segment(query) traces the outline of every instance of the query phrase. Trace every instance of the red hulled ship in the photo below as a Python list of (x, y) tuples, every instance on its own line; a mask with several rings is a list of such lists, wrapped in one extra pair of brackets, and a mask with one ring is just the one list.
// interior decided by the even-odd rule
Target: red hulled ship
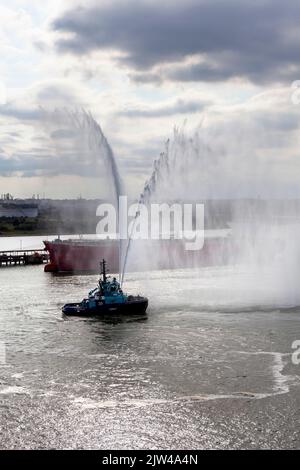
[[(228, 237), (210, 237), (205, 240), (202, 250), (186, 251), (185, 240), (134, 240), (132, 243), (127, 268), (132, 271), (139, 271), (151, 269), (168, 269), (184, 267), (193, 267), (213, 264), (217, 264), (226, 262), (228, 251)], [(99, 260), (106, 259), (110, 266), (112, 272), (119, 272), (119, 244), (118, 240), (105, 239), (73, 239), (65, 240), (57, 239), (53, 241), (44, 241), (45, 247), (49, 254), (50, 261), (45, 267), (45, 272), (98, 272), (99, 268)]]
[(117, 242), (112, 240), (89, 240), (75, 239), (65, 240), (57, 239), (53, 241), (44, 241), (45, 248), (49, 253), (50, 262), (45, 267), (46, 272), (99, 272), (99, 260), (104, 258), (107, 260), (113, 271), (118, 271), (118, 249)]

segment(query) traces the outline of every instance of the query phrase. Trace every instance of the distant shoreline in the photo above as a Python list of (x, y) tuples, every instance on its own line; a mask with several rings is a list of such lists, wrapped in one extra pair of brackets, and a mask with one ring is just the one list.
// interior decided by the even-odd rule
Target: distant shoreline
[[(49, 231), (43, 231), (16, 231), (4, 233), (0, 233), (0, 238), (5, 238), (12, 237), (10, 238), (21, 236), (49, 236)], [(65, 231), (67, 232), (61, 232), (56, 236), (75, 235), (79, 235), (78, 232), (74, 233), (70, 233), (70, 231)]]

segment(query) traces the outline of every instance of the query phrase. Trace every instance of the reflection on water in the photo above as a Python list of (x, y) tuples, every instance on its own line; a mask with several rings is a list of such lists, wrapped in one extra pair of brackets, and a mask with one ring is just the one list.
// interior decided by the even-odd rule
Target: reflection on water
[[(299, 447), (298, 421), (299, 417), (299, 368), (290, 364), (291, 342), (300, 338), (300, 308), (284, 309), (278, 304), (270, 305), (270, 292), (265, 297), (266, 303), (254, 308), (246, 291), (239, 290), (235, 296), (233, 285), (244, 284), (242, 273), (236, 274), (234, 283), (228, 283), (229, 268), (204, 268), (200, 270), (181, 270), (128, 275), (125, 291), (146, 294), (150, 301), (148, 315), (105, 318), (64, 318), (60, 311), (64, 303), (82, 299), (98, 279), (95, 275), (55, 276), (43, 272), (43, 266), (27, 266), (0, 270), (1, 301), (0, 308), (0, 340), (6, 344), (6, 363), (0, 365), (1, 448), (158, 448)], [(248, 281), (250, 273), (243, 273)]]

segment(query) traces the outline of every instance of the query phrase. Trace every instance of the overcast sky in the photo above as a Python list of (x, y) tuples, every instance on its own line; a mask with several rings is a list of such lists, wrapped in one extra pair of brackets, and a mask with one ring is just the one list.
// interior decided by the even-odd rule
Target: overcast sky
[[(8, 2), (0, 1), (0, 101), (0, 193), (9, 192), (17, 196), (30, 196), (34, 193), (54, 197), (88, 196), (95, 197), (102, 194), (98, 173), (87, 167), (86, 155), (77, 134), (57, 116), (55, 110), (64, 107), (90, 110), (101, 126), (115, 153), (119, 168), (132, 195), (138, 194), (151, 171), (153, 162), (164, 148), (164, 142), (172, 136), (173, 128), (187, 122), (187, 131), (201, 125), (205, 132), (205, 139), (211, 139), (212, 152), (218, 152), (221, 147), (227, 155), (236, 155), (233, 159), (226, 159), (226, 165), (235, 165), (236, 171), (228, 170), (228, 178), (234, 178), (233, 187), (236, 195), (241, 173), (243, 182), (247, 181), (247, 190), (241, 195), (265, 197), (274, 183), (280, 195), (300, 197), (299, 181), (300, 173), (299, 139), (300, 107), (292, 83), (300, 78), (300, 6), (297, 0), (191, 0), (180, 2), (176, 0), (103, 0), (82, 2), (75, 0), (12, 0)], [(261, 164), (260, 186), (256, 184), (257, 172), (252, 170)]]

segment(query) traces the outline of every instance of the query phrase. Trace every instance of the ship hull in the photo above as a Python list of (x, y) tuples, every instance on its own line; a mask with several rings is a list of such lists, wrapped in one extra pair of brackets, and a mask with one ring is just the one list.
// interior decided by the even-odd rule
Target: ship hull
[(56, 241), (52, 242), (44, 241), (45, 247), (49, 254), (50, 262), (45, 267), (45, 272), (64, 272), (68, 273), (77, 272), (99, 272), (99, 263), (102, 258), (106, 259), (111, 268), (111, 272), (117, 272), (119, 263), (118, 258), (118, 251), (115, 243), (94, 243), (88, 244), (69, 242), (70, 243)]
[[(225, 264), (228, 257), (228, 241), (225, 239), (211, 239), (205, 241), (202, 249), (193, 251), (187, 251), (183, 240), (134, 240), (131, 245), (130, 252), (126, 266), (126, 271), (145, 271), (159, 269), (172, 269), (188, 267), (195, 267), (216, 264)], [(87, 241), (89, 240), (75, 240), (63, 241), (57, 240), (52, 242), (44, 241), (45, 247), (49, 254), (50, 262), (45, 267), (45, 272), (86, 273), (94, 273), (99, 272), (99, 263), (102, 258), (106, 259), (110, 267), (111, 272), (119, 272), (119, 245), (117, 240)]]
[(146, 312), (148, 305), (148, 300), (145, 298), (141, 298), (138, 300), (134, 300), (119, 304), (105, 304), (99, 305), (94, 308), (82, 308), (81, 303), (70, 303), (65, 305), (62, 309), (63, 314), (69, 316), (85, 316), (118, 315), (132, 315), (143, 314)]

